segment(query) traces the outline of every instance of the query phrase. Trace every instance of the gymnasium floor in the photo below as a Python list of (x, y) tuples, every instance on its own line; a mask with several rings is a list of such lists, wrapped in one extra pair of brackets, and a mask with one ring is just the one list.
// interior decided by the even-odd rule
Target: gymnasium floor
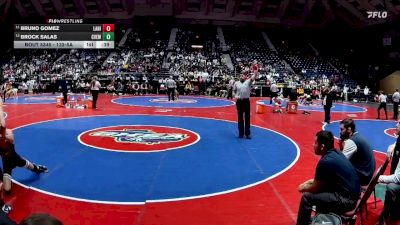
[[(257, 101), (268, 104), (268, 98), (252, 98), (252, 140), (237, 138), (236, 110), (234, 102), (224, 99), (189, 96), (182, 96), (174, 103), (167, 102), (166, 96), (122, 96), (100, 95), (97, 110), (83, 109), (57, 108), (55, 95), (36, 95), (7, 100), (4, 108), (7, 115), (7, 126), (14, 129), (17, 151), (30, 160), (49, 167), (50, 173), (37, 175), (20, 168), (15, 169), (13, 175), (15, 182), (12, 195), (6, 197), (6, 202), (15, 208), (9, 215), (17, 221), (34, 212), (48, 212), (61, 219), (67, 225), (83, 224), (98, 225), (108, 224), (123, 225), (222, 225), (295, 224), (300, 197), (297, 187), (302, 182), (313, 177), (316, 164), (319, 158), (313, 152), (314, 134), (322, 128), (323, 111), (320, 105), (302, 106), (297, 114), (286, 114), (272, 113), (272, 108), (267, 105), (265, 114), (255, 114)], [(358, 130), (369, 139), (376, 152), (378, 166), (383, 162), (387, 146), (395, 141), (393, 134), (396, 121), (376, 120), (376, 107), (342, 104), (336, 104), (332, 114), (332, 123), (324, 127), (338, 135), (338, 121), (349, 116), (357, 120)], [(382, 208), (380, 200), (376, 210), (369, 203), (369, 216), (366, 224), (375, 224), (377, 216)], [(310, 115), (301, 114), (303, 110), (311, 111)]]

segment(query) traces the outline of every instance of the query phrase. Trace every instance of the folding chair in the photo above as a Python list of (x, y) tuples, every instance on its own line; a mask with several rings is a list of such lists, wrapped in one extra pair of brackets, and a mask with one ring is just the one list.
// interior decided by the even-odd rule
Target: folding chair
[(360, 224), (363, 225), (363, 221), (362, 214), (363, 207), (365, 207), (366, 212), (367, 210), (367, 204), (366, 206), (367, 201), (373, 192), (374, 192), (376, 184), (378, 183), (379, 176), (383, 174), (385, 171), (390, 161), (391, 160), (388, 156), (382, 166), (380, 166), (375, 174), (366, 188), (365, 192), (361, 192), (361, 196), (356, 205), (354, 209), (341, 215), (344, 224), (353, 225), (355, 225), (357, 217), (357, 213), (359, 213), (360, 217)]

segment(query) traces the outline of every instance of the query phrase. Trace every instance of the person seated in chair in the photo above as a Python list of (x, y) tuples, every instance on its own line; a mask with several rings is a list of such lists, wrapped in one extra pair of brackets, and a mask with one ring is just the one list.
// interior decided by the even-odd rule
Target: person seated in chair
[(388, 224), (395, 224), (391, 222), (396, 220), (400, 220), (400, 163), (398, 163), (399, 154), (400, 150), (400, 120), (397, 124), (396, 129), (397, 140), (394, 144), (389, 146), (388, 151), (388, 157), (390, 157), (392, 161), (390, 172), (391, 175), (381, 175), (377, 182), (386, 184), (386, 192), (385, 197), (384, 208), (380, 218), (379, 225)]
[(115, 91), (117, 95), (124, 95), (125, 93), (124, 84), (120, 81), (119, 80), (116, 84), (116, 89)]
[(380, 218), (379, 224), (381, 225), (385, 224), (389, 225), (390, 224), (397, 224), (393, 222), (400, 219), (400, 164), (398, 163), (397, 167), (394, 174), (390, 175), (381, 175), (377, 182), (386, 184), (386, 191), (384, 204), (384, 208)]
[(298, 191), (303, 193), (300, 203), (297, 220), (297, 225), (309, 225), (313, 206), (316, 206), (317, 213), (332, 213), (341, 214), (353, 210), (355, 207), (360, 195), (360, 183), (356, 171), (353, 166), (343, 153), (334, 148), (334, 135), (329, 131), (318, 131), (315, 137), (314, 149), (315, 155), (320, 155), (321, 157), (316, 167), (314, 179), (309, 180), (303, 183), (298, 187)]
[(140, 93), (140, 84), (139, 86), (138, 82), (134, 82), (132, 86), (133, 91), (133, 95), (139, 95)]
[(189, 80), (185, 85), (184, 89), (185, 93), (185, 95), (188, 95), (192, 94), (193, 88), (194, 90), (193, 86)]
[(146, 80), (145, 82), (143, 82), (140, 86), (142, 96), (143, 95), (147, 95), (148, 93), (148, 88), (149, 90), (148, 83)]
[(106, 91), (107, 93), (116, 94), (115, 82), (113, 81), (111, 81), (110, 84), (107, 85), (106, 90), (108, 91)]
[(312, 101), (311, 95), (307, 94), (304, 95), (304, 101), (305, 99), (304, 104), (305, 105), (312, 105), (313, 102)]
[(174, 91), (174, 98), (175, 100), (179, 100), (179, 92), (176, 88)]
[(10, 81), (8, 82), (7, 82), (5, 91), (5, 95), (4, 99), (7, 99), (13, 97), (17, 97), (17, 93), (18, 89), (14, 89), (12, 85), (12, 82)]
[(283, 112), (282, 107), (281, 109), (283, 102), (284, 104), (284, 100), (282, 95), (275, 97), (272, 98), (272, 103), (274, 107), (273, 109), (273, 113), (281, 113)]
[(355, 121), (350, 118), (346, 118), (340, 122), (340, 138), (343, 145), (343, 154), (348, 158), (355, 168), (359, 177), (361, 185), (364, 186), (368, 185), (372, 178), (374, 174), (376, 166), (375, 158), (371, 147), (367, 139), (357, 132), (356, 127)]

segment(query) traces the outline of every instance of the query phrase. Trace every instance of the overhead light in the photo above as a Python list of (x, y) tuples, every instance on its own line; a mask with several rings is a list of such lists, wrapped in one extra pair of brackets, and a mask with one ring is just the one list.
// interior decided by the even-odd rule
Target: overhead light
[(202, 49), (203, 47), (203, 45), (191, 45), (192, 48)]

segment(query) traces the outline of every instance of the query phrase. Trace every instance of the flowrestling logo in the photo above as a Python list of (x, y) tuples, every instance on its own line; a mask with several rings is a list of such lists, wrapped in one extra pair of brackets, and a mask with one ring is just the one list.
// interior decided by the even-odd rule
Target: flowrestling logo
[(193, 144), (199, 141), (200, 137), (198, 134), (192, 131), (180, 128), (173, 127), (146, 125), (120, 125), (122, 126), (103, 127), (92, 130), (86, 131), (79, 135), (78, 140), (84, 145), (103, 150), (130, 152), (141, 152), (164, 151), (178, 148), (182, 148)]
[(367, 11), (367, 18), (372, 19), (383, 19), (387, 18), (388, 14), (387, 11)]

